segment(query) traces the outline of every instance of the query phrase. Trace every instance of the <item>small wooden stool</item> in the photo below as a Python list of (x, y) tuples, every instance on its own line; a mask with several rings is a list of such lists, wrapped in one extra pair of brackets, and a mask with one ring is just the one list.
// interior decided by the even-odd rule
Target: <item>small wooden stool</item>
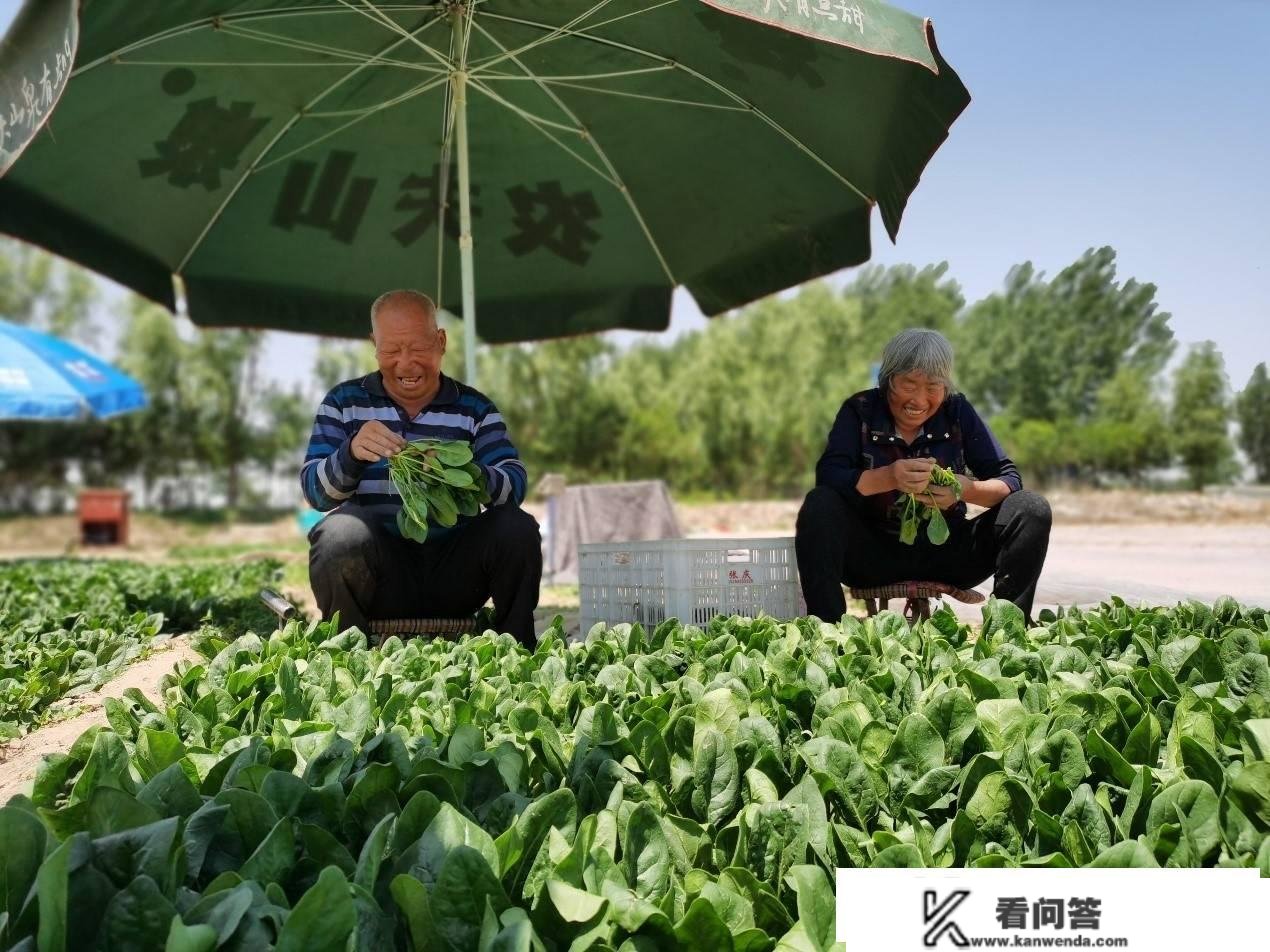
[(876, 587), (850, 587), (850, 596), (865, 601), (867, 615), (872, 616), (887, 607), (890, 599), (906, 598), (903, 616), (912, 624), (930, 617), (930, 601), (945, 595), (967, 604), (978, 604), (985, 601), (984, 594), (974, 590), (964, 590), (946, 583), (914, 580), (898, 582)]
[(405, 638), (419, 636), (452, 638), (463, 634), (476, 633), (484, 627), (477, 624), (480, 620), (476, 615), (457, 618), (428, 617), (424, 618), (376, 619), (369, 622), (371, 633), (377, 636), (377, 643), (381, 645), (389, 636), (396, 635)]
[[(437, 617), (423, 618), (375, 619), (369, 622), (371, 641), (380, 645), (391, 635), (406, 637), (422, 636), (439, 637), (455, 637), (462, 634), (475, 633), (487, 626), (488, 619), (479, 615), (457, 618), (441, 618)], [(283, 596), (272, 589), (262, 589), (258, 597), (278, 616), (281, 625), (296, 614), (296, 608)]]

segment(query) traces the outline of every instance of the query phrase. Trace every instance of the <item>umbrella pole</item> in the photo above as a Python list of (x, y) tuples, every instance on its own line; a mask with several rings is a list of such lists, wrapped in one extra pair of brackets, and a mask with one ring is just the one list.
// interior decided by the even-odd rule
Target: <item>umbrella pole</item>
[(455, 48), (458, 53), (457, 68), (452, 75), (455, 108), (456, 142), (458, 152), (459, 202), (461, 289), (464, 326), (464, 347), (466, 382), (470, 386), (477, 387), (476, 358), (476, 315), (475, 311), (473, 243), (471, 227), (470, 176), (466, 108), (466, 86), (467, 80), (464, 35), (464, 18), (473, 15), (465, 3), (454, 7), (453, 26), (455, 37)]

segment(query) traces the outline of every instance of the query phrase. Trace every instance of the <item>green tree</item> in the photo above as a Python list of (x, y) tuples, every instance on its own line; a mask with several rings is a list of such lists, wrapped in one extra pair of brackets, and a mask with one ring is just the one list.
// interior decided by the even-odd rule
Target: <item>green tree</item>
[(258, 363), (263, 345), (263, 332), (244, 330), (201, 330), (188, 349), (182, 394), (193, 433), (196, 458), (201, 464), (220, 473), (231, 518), (240, 503), (242, 467), (249, 462), (260, 461), (267, 445), (269, 422), (258, 417), (256, 411), (267, 404), (268, 390), (261, 388), (258, 378)]
[(1240, 425), (1239, 442), (1255, 469), (1257, 482), (1270, 483), (1270, 378), (1267, 374), (1267, 365), (1263, 362), (1257, 365), (1248, 383), (1236, 400), (1236, 417)]
[(863, 349), (854, 346), (859, 333), (862, 305), (860, 299), (818, 282), (804, 286), (794, 298), (767, 298), (737, 314), (720, 318), (685, 344), (679, 389), (686, 418), (699, 434), (708, 484), (726, 493), (752, 497), (802, 492), (812, 483), (814, 467), (836, 413), (845, 398), (867, 384), (869, 360)]
[(85, 424), (48, 421), (23, 421), (0, 421), (0, 498), (3, 508), (25, 512), (32, 511), (43, 491), (64, 487), (72, 461), (79, 457), (91, 435)]
[(495, 401), (531, 474), (560, 470), (574, 479), (593, 479), (613, 473), (619, 428), (614, 424), (620, 408), (609, 375), (616, 349), (612, 342), (594, 335), (549, 341), (534, 345), (507, 345), (485, 350), (480, 354), (481, 389)]
[(1233, 458), (1233, 449), (1227, 433), (1230, 411), (1227, 379), (1222, 358), (1213, 342), (1206, 341), (1191, 350), (1176, 371), (1174, 378), (1172, 420), (1174, 445), (1179, 458), (1187, 470), (1191, 486), (1196, 489), (1221, 481), (1228, 475)]
[(686, 410), (683, 390), (687, 376), (678, 370), (688, 349), (682, 345), (670, 347), (653, 344), (640, 344), (619, 355), (604, 382), (616, 399), (619, 410), (614, 421), (620, 432), (613, 453), (612, 478), (624, 480), (667, 479), (674, 486), (696, 488), (708, 481), (700, 428)]
[(1131, 481), (1139, 480), (1146, 469), (1167, 465), (1172, 458), (1168, 441), (1167, 408), (1156, 392), (1155, 385), (1141, 368), (1126, 366), (1121, 368), (1099, 389), (1092, 419), (1076, 431), (1076, 444), (1081, 461), (1097, 472), (1115, 474)]
[(869, 364), (879, 360), (882, 348), (888, 340), (901, 330), (919, 325), (949, 335), (953, 332), (957, 315), (965, 305), (964, 297), (958, 284), (947, 276), (948, 263), (941, 263), (920, 268), (906, 264), (893, 266), (869, 265), (862, 268), (843, 292), (846, 297), (859, 302), (860, 308), (850, 330), (854, 347)]
[(1155, 285), (1132, 280), (1116, 283), (1115, 250), (1105, 247), (1090, 250), (1048, 282), (1029, 262), (1011, 269), (1003, 292), (993, 294), (972, 306), (958, 325), (955, 337), (961, 386), (981, 410), (991, 415), (1007, 411), (1018, 419), (1087, 421), (1095, 415), (1099, 390), (1123, 366), (1153, 381), (1167, 362), (1175, 346), (1167, 314), (1158, 310)]
[(31, 326), (85, 344), (93, 344), (98, 330), (92, 319), (92, 314), (100, 299), (99, 287), (88, 272), (36, 247), (6, 238), (0, 238), (0, 316), (12, 322)]
[(991, 425), (996, 436), (1023, 474), (1026, 482), (1047, 485), (1061, 479), (1071, 479), (1075, 474), (1080, 462), (1073, 452), (1073, 427), (1069, 421), (1053, 421), (1020, 418), (1005, 412), (994, 418)]
[(355, 340), (332, 338), (320, 338), (313, 371), (319, 399), (340, 382), (370, 373), (377, 368), (374, 348), (369, 339)]
[(117, 364), (146, 387), (148, 407), (108, 422), (89, 435), (83, 448), (86, 473), (109, 478), (135, 474), (143, 480), (144, 499), (153, 503), (153, 486), (164, 477), (188, 475), (192, 469), (213, 472), (223, 487), (231, 515), (245, 500), (243, 469), (250, 465), (273, 473), (281, 464), (293, 469), (302, 453), (312, 423), (315, 401), (308, 389), (297, 386), (288, 391), (262, 381), (258, 369), (265, 336), (259, 331), (197, 329), (140, 297), (131, 296), (120, 311), (124, 324)]
[(146, 409), (111, 420), (104, 431), (107, 437), (98, 457), (99, 469), (109, 477), (134, 472), (142, 479), (144, 496), (148, 499), (153, 485), (160, 477), (179, 475), (182, 464), (194, 454), (194, 436), (188, 423), (183, 381), (189, 356), (189, 346), (179, 335), (176, 322), (166, 310), (136, 295), (131, 295), (118, 311), (125, 325), (116, 364), (145, 387), (148, 402)]
[(288, 390), (272, 387), (267, 389), (262, 398), (263, 418), (269, 422), (258, 434), (254, 442), (256, 462), (271, 472), (283, 475), (295, 475), (302, 460), (313, 425), (316, 404), (305, 388), (297, 385)]

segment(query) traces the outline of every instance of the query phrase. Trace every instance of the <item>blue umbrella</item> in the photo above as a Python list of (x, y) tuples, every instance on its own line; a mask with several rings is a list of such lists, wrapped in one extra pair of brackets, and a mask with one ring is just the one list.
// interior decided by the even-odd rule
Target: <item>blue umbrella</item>
[(89, 353), (59, 338), (0, 319), (0, 419), (77, 420), (93, 416), (105, 418), (146, 407), (147, 400), (143, 387), (133, 379)]

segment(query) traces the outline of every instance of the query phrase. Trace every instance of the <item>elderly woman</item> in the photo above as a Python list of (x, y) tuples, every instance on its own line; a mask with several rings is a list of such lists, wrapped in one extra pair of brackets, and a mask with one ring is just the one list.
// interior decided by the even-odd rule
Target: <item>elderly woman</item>
[[(1035, 590), (1047, 549), (1052, 516), (1045, 498), (1023, 489), (1020, 474), (980, 416), (953, 385), (953, 350), (945, 337), (932, 330), (908, 329), (895, 336), (884, 349), (877, 387), (848, 397), (838, 414), (816, 469), (816, 487), (808, 494), (797, 518), (796, 546), (801, 582), (809, 614), (828, 620), (839, 620), (846, 609), (842, 585), (874, 586), (909, 580), (940, 581), (968, 589), (993, 575), (995, 596), (1018, 604), (1030, 621)], [(943, 511), (950, 533), (943, 545), (932, 544), (923, 530), (912, 545), (900, 541), (901, 504), (908, 492)], [(936, 464), (955, 473), (962, 489), (960, 501), (953, 489), (930, 484), (931, 469)], [(988, 509), (975, 518), (967, 518), (967, 502)]]

